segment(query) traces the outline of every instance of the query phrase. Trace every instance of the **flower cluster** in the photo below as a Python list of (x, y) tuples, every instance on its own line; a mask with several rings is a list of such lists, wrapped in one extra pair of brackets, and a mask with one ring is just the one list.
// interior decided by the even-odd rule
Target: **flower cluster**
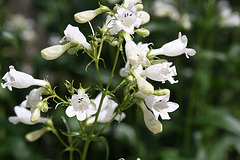
[[(148, 36), (151, 32), (141, 26), (149, 22), (150, 16), (147, 12), (143, 11), (143, 6), (141, 0), (126, 0), (120, 5), (116, 5), (112, 11), (106, 6), (100, 5), (100, 7), (94, 10), (89, 10), (77, 13), (73, 16), (78, 23), (89, 23), (92, 30), (91, 41), (87, 39), (78, 27), (69, 24), (64, 31), (64, 36), (59, 44), (48, 47), (41, 51), (42, 57), (47, 60), (53, 60), (61, 56), (65, 51), (72, 55), (81, 50), (89, 56), (91, 61), (88, 65), (94, 62), (96, 67), (96, 72), (99, 82), (98, 86), (83, 88), (80, 84), (80, 88), (74, 88), (72, 83), (66, 81), (65, 85), (69, 94), (63, 98), (57, 95), (56, 91), (50, 85), (49, 81), (35, 79), (30, 75), (22, 72), (16, 71), (13, 66), (9, 66), (10, 70), (2, 77), (7, 83), (1, 84), (3, 88), (26, 88), (33, 85), (42, 86), (32, 90), (20, 106), (16, 106), (15, 110), (17, 117), (10, 117), (9, 121), (15, 124), (21, 122), (26, 124), (45, 123), (46, 127), (41, 130), (36, 131), (27, 135), (26, 138), (31, 141), (35, 140), (47, 131), (52, 131), (66, 148), (71, 151), (76, 151), (80, 140), (86, 141), (81, 158), (85, 160), (87, 149), (91, 141), (101, 134), (107, 126), (108, 126), (115, 120), (119, 122), (123, 120), (127, 115), (123, 112), (135, 104), (142, 108), (144, 122), (149, 130), (155, 134), (163, 131), (159, 117), (164, 120), (170, 120), (169, 114), (179, 108), (178, 104), (170, 101), (170, 89), (155, 89), (149, 80), (165, 83), (175, 84), (179, 81), (174, 79), (177, 74), (176, 68), (173, 63), (159, 58), (162, 56), (177, 56), (185, 54), (187, 58), (196, 54), (195, 50), (191, 48), (187, 48), (188, 40), (186, 35), (179, 34), (177, 39), (167, 43), (156, 49), (150, 47), (153, 43), (134, 42), (134, 32), (143, 37)], [(65, 115), (70, 118), (76, 118), (79, 124), (79, 132), (73, 132), (64, 118), (63, 119), (68, 131), (62, 133), (66, 136), (76, 136), (72, 142), (69, 138), (68, 143), (64, 142), (60, 137), (53, 125), (52, 119), (40, 117), (40, 112), (46, 112), (52, 108), (56, 109), (60, 106), (66, 107), (65, 111)], [(99, 61), (103, 60), (101, 56), (103, 45), (105, 41), (117, 48), (114, 64), (106, 87), (102, 82), (99, 69)], [(123, 79), (119, 85), (110, 90), (112, 79), (116, 69), (116, 65), (119, 60), (119, 55), (122, 50), (125, 54), (126, 64), (119, 72)], [(106, 13), (107, 15), (102, 28), (99, 27), (102, 35), (100, 38), (94, 31), (90, 21), (101, 13)], [(95, 99), (91, 99), (90, 90), (99, 91)], [(56, 107), (48, 107), (49, 104), (48, 100), (52, 98), (56, 103)], [(104, 126), (100, 129), (95, 125), (103, 122)], [(120, 91), (124, 92), (117, 94), (123, 96), (117, 97), (115, 93)]]

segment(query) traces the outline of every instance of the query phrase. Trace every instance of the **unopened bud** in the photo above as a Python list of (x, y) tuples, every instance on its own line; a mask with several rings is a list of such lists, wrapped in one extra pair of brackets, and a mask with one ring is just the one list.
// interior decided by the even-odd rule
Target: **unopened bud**
[(33, 113), (31, 117), (30, 121), (33, 123), (37, 122), (40, 117), (40, 108), (36, 108)]
[(129, 82), (133, 82), (134, 81), (134, 77), (131, 75), (127, 77), (127, 78)]
[(137, 80), (138, 88), (140, 91), (142, 93), (146, 95), (152, 95), (154, 92), (154, 87), (148, 82), (138, 74), (134, 71), (132, 72)]
[(98, 8), (94, 10), (89, 10), (81, 12), (75, 14), (74, 17), (75, 21), (79, 23), (85, 23), (90, 21), (98, 15), (109, 10), (109, 8), (105, 6), (102, 6), (101, 4), (100, 8)]
[(49, 107), (48, 106), (47, 102), (43, 102), (41, 108), (42, 113), (43, 112), (47, 112)]
[(38, 139), (45, 133), (48, 131), (50, 131), (50, 130), (49, 126), (48, 128), (42, 128), (42, 129), (31, 132), (25, 135), (25, 139), (30, 142), (36, 141)]
[(159, 96), (163, 96), (169, 94), (170, 94), (170, 90), (168, 89), (158, 89), (160, 90), (155, 90), (154, 93), (154, 95)]
[(137, 11), (139, 11), (143, 10), (143, 4), (136, 4), (135, 6)]
[(147, 12), (143, 11), (139, 11), (138, 13), (138, 17), (139, 15), (143, 20), (141, 24), (142, 25), (148, 23), (150, 20), (150, 16)]
[(41, 51), (42, 57), (47, 60), (53, 60), (59, 57), (60, 56), (71, 47), (72, 44), (70, 43), (68, 43), (64, 45), (56, 45), (46, 48)]
[(146, 29), (143, 28), (135, 30), (136, 33), (143, 37), (146, 37), (150, 35), (150, 31)]

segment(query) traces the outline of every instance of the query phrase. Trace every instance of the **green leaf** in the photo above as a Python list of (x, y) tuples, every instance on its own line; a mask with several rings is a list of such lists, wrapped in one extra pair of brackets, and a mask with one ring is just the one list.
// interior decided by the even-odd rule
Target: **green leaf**
[(79, 132), (65, 132), (61, 130), (60, 130), (63, 135), (70, 137), (76, 136), (80, 136), (82, 134)]

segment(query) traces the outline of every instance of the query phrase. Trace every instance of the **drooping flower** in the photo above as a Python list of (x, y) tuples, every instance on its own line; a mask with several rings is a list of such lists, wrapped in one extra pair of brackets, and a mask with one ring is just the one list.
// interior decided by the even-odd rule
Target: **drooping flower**
[(138, 14), (135, 6), (133, 5), (132, 5), (127, 8), (121, 7), (117, 10), (117, 14), (115, 14), (115, 17), (111, 16), (108, 16), (106, 22), (108, 30), (109, 28), (109, 33), (110, 35), (114, 35), (118, 33), (119, 31), (123, 30), (128, 33), (133, 34), (134, 34), (134, 28), (140, 28), (138, 27), (142, 24), (143, 20)]
[(5, 84), (1, 83), (2, 88), (4, 88), (8, 87), (9, 90), (12, 91), (12, 87), (15, 88), (27, 88), (33, 85), (36, 85), (44, 87), (44, 86), (48, 85), (48, 82), (44, 81), (46, 80), (35, 79), (30, 75), (26, 73), (15, 70), (14, 66), (12, 65), (10, 66), (9, 67), (10, 71), (5, 74), (2, 79), (6, 81), (6, 83)]
[(189, 58), (189, 56), (193, 56), (197, 53), (196, 52), (194, 49), (190, 48), (186, 48), (188, 41), (187, 36), (185, 35), (182, 36), (180, 31), (179, 34), (178, 39), (175, 40), (167, 43), (162, 46), (161, 48), (157, 49), (152, 49), (150, 53), (150, 55), (160, 55), (173, 56), (177, 56), (185, 53), (186, 57)]
[(148, 108), (153, 111), (155, 118), (158, 119), (159, 115), (164, 120), (172, 119), (169, 116), (168, 112), (172, 112), (176, 110), (179, 106), (178, 104), (173, 102), (169, 102), (170, 94), (169, 94), (162, 96), (149, 95), (145, 95), (141, 93), (137, 93), (136, 96), (143, 98)]
[(30, 91), (29, 95), (26, 96), (26, 100), (22, 102), (20, 106), (29, 108), (34, 107), (42, 100), (42, 93), (47, 91), (46, 90), (46, 89), (41, 87), (39, 88), (36, 89), (36, 88)]
[(124, 36), (126, 42), (125, 47), (125, 51), (127, 59), (131, 65), (135, 66), (133, 67), (138, 67), (140, 65), (149, 66), (150, 64), (150, 62), (146, 56), (147, 55), (146, 46), (147, 45), (142, 45), (140, 42), (138, 45), (133, 41), (128, 33), (127, 32)]
[(74, 94), (71, 99), (71, 106), (68, 106), (65, 112), (68, 117), (71, 117), (76, 116), (79, 121), (83, 121), (88, 117), (96, 113), (96, 108), (89, 104), (91, 103), (89, 98), (87, 94), (86, 95), (84, 89), (79, 89), (78, 94)]
[(155, 118), (151, 111), (149, 111), (143, 102), (144, 101), (139, 102), (138, 104), (142, 110), (143, 111), (144, 121), (148, 129), (155, 134), (162, 132), (162, 126), (161, 122), (157, 119), (155, 119)]
[(177, 83), (179, 81), (175, 80), (174, 80), (173, 76), (176, 76), (177, 74), (175, 66), (170, 67), (172, 64), (172, 62), (165, 62), (161, 63), (149, 66), (148, 68), (141, 73), (141, 75), (146, 76), (151, 79), (155, 81), (159, 81), (163, 83), (168, 80), (171, 84)]
[[(115, 110), (118, 105), (116, 102), (110, 99), (106, 96), (105, 96), (103, 101), (102, 104), (100, 112), (98, 117), (97, 122), (103, 123), (107, 123), (108, 122), (113, 118), (115, 114)], [(97, 108), (99, 107), (100, 102), (102, 95), (102, 93), (99, 93), (95, 99), (93, 101)], [(122, 120), (126, 117), (125, 113), (121, 113), (121, 116), (119, 113), (115, 118), (115, 120)], [(96, 117), (94, 116), (87, 120), (87, 124), (92, 124), (94, 121)]]
[(9, 117), (9, 121), (15, 125), (16, 124), (20, 122), (28, 125), (32, 125), (38, 123), (43, 123), (47, 122), (47, 118), (41, 117), (39, 117), (37, 121), (33, 123), (32, 121), (31, 123), (31, 119), (30, 121), (32, 115), (30, 110), (29, 110), (24, 107), (16, 106), (15, 105), (14, 110), (16, 114), (16, 116), (13, 116)]

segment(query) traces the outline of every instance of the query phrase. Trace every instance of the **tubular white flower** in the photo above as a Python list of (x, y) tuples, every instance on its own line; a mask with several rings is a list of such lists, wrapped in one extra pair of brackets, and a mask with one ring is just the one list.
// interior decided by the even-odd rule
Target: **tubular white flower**
[[(98, 117), (97, 122), (103, 123), (107, 123), (108, 122), (112, 119), (115, 114), (115, 110), (118, 105), (116, 102), (110, 99), (106, 96), (105, 97), (103, 101), (101, 109)], [(102, 95), (102, 93), (99, 93), (95, 99), (93, 101), (97, 108), (98, 109)], [(121, 116), (120, 114), (115, 117), (115, 120), (122, 120), (126, 117), (125, 113), (121, 113)], [(92, 117), (91, 117), (87, 120), (87, 124), (92, 124), (94, 121), (96, 117), (94, 116)]]
[(87, 42), (86, 38), (79, 29), (78, 27), (73, 26), (69, 24), (68, 25), (64, 31), (65, 37), (69, 42), (70, 40), (70, 42), (74, 40), (78, 42), (81, 45), (87, 49), (91, 49), (91, 45)]
[(20, 106), (31, 108), (31, 107), (35, 107), (42, 99), (42, 93), (48, 91), (44, 88), (41, 87), (39, 88), (36, 89), (36, 88), (30, 91), (29, 95), (26, 96), (26, 100), (22, 102)]
[(155, 134), (162, 132), (162, 126), (161, 122), (156, 119), (155, 118), (151, 111), (148, 110), (143, 102), (142, 101), (138, 103), (138, 104), (142, 110), (143, 111), (144, 121), (148, 129)]
[(95, 113), (96, 111), (94, 107), (91, 107), (90, 102), (90, 100), (87, 94), (86, 95), (84, 89), (79, 89), (78, 94), (74, 94), (71, 99), (71, 106), (68, 106), (65, 112), (68, 117), (71, 117), (76, 116), (79, 121), (83, 121), (88, 117)]
[(179, 82), (176, 80), (174, 80), (173, 76), (176, 76), (177, 74), (175, 66), (170, 67), (172, 64), (172, 62), (164, 62), (162, 63), (161, 63), (149, 66), (146, 70), (143, 71), (141, 75), (146, 76), (151, 79), (155, 81), (159, 81), (163, 83), (167, 80), (172, 84)]
[(41, 117), (39, 117), (37, 121), (34, 123), (30, 121), (32, 114), (31, 116), (31, 111), (23, 107), (16, 106), (15, 105), (14, 110), (16, 114), (16, 116), (13, 116), (9, 117), (9, 122), (13, 123), (15, 125), (20, 122), (28, 125), (32, 125), (38, 123), (43, 123), (47, 122), (47, 118)]
[(189, 58), (189, 56), (193, 56), (197, 53), (196, 52), (195, 50), (190, 48), (186, 48), (188, 41), (187, 37), (188, 36), (184, 35), (182, 37), (181, 32), (179, 32), (179, 36), (178, 39), (175, 40), (168, 43), (167, 43), (160, 48), (158, 49), (152, 49), (150, 53), (150, 55), (160, 55), (173, 56), (177, 56), (185, 53), (187, 58)]
[(9, 67), (10, 71), (5, 74), (2, 79), (6, 81), (6, 83), (5, 84), (1, 83), (2, 88), (4, 88), (8, 87), (9, 90), (12, 91), (12, 87), (17, 88), (27, 88), (33, 85), (36, 85), (44, 87), (45, 86), (49, 84), (44, 80), (35, 79), (30, 75), (26, 73), (15, 70), (14, 66), (12, 65), (10, 66)]
[[(107, 19), (106, 23), (107, 27), (109, 30), (110, 35), (114, 35), (118, 33), (119, 31), (123, 30), (128, 33), (133, 34), (134, 34), (134, 28), (139, 28), (143, 20), (141, 17), (139, 17), (135, 6), (133, 4), (126, 9), (123, 7), (119, 7), (118, 11), (117, 9), (117, 14), (115, 14), (115, 17), (111, 16), (108, 16)], [(114, 18), (116, 17), (117, 19)]]
[(141, 43), (138, 44), (140, 45), (135, 45), (137, 44), (133, 41), (132, 41), (130, 36), (127, 32), (125, 35), (124, 33), (124, 37), (126, 41), (125, 47), (125, 51), (127, 59), (129, 62), (131, 64), (136, 67), (139, 65), (149, 66), (150, 64), (150, 62), (147, 57), (146, 58), (147, 53), (145, 49)]
[(172, 112), (176, 110), (179, 106), (178, 104), (173, 102), (169, 102), (170, 94), (169, 94), (162, 96), (149, 95), (145, 95), (141, 93), (137, 93), (136, 96), (137, 96), (144, 99), (146, 104), (149, 109), (153, 111), (155, 118), (158, 119), (159, 115), (160, 115), (163, 120), (167, 120), (171, 119), (168, 114), (168, 112)]

